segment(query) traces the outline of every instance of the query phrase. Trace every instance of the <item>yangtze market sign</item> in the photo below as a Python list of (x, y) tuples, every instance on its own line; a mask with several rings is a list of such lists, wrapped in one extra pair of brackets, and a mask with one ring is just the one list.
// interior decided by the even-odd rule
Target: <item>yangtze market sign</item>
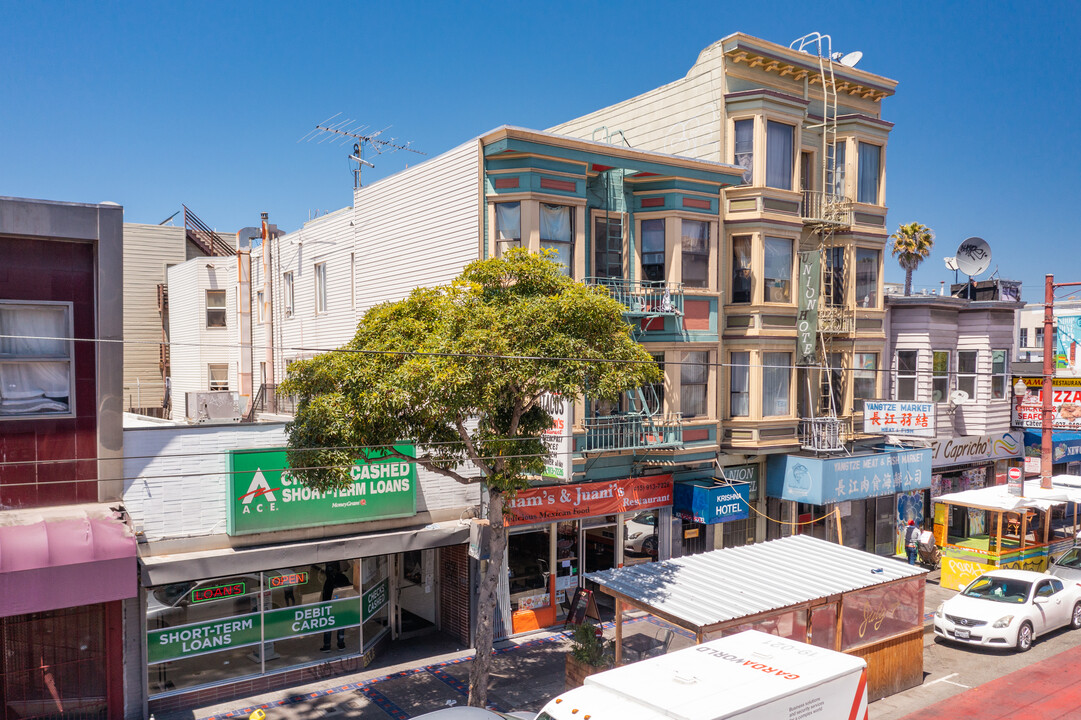
[[(340, 490), (322, 492), (306, 487), (289, 473), (285, 450), (232, 451), (227, 518), (227, 534), (235, 535), (411, 516), (416, 515), (416, 465), (376, 450), (365, 451), (369, 461), (357, 460), (351, 469), (352, 485)], [(416, 449), (410, 445), (397, 445), (395, 451), (414, 458)]]
[[(214, 652), (306, 635), (357, 626), (361, 624), (361, 598), (355, 596), (350, 598), (270, 610), (263, 614), (261, 627), (260, 613), (256, 612), (210, 621), (150, 631), (147, 635), (148, 665)], [(384, 579), (363, 594), (363, 622), (367, 621), (388, 603), (388, 581)]]

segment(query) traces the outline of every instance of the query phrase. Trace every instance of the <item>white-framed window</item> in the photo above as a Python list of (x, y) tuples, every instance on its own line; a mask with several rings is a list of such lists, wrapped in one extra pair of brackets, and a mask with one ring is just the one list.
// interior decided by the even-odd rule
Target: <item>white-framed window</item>
[(878, 357), (877, 353), (868, 353), (856, 352), (853, 356), (853, 412), (859, 412), (863, 411), (865, 401), (877, 399), (877, 383)]
[(793, 190), (793, 178), (795, 127), (789, 124), (768, 120), (766, 124), (767, 136), (766, 159), (766, 186), (780, 189)]
[(792, 354), (785, 352), (763, 352), (763, 356), (762, 417), (790, 416), (791, 373)]
[(257, 305), (257, 320), (259, 324), (265, 323), (265, 298), (264, 291), (259, 290), (257, 293), (256, 307)]
[(744, 169), (742, 176), (742, 184), (747, 185), (752, 185), (754, 145), (754, 119), (740, 119), (734, 122), (734, 164)]
[(284, 311), (285, 317), (289, 318), (293, 316), (294, 312), (294, 275), (292, 271), (284, 272), (282, 277), (283, 281), (283, 291)]
[(1028, 347), (1028, 328), (1020, 328), (1019, 333), (1019, 347), (1023, 348)]
[(957, 351), (957, 389), (968, 394), (969, 399), (976, 399), (977, 359), (978, 355), (977, 351)]
[(896, 352), (894, 398), (895, 400), (916, 401), (918, 350), (899, 350)]
[(764, 243), (764, 275), (763, 282), (765, 295), (764, 300), (768, 303), (791, 303), (793, 299), (792, 286), (793, 240), (788, 238), (766, 237)]
[(326, 312), (327, 308), (327, 266), (326, 262), (321, 262), (314, 265), (315, 312), (318, 314)]
[(22, 418), (40, 416), (70, 415), (74, 413), (73, 375), (73, 324), (71, 303), (0, 301), (0, 337), (0, 351), (0, 418)]
[(225, 290), (206, 290), (205, 296), (206, 316), (206, 328), (227, 328), (227, 299)]
[(856, 248), (855, 293), (856, 306), (863, 308), (875, 308), (879, 307), (878, 288), (880, 253), (877, 249)]
[(879, 190), (881, 166), (881, 159), (882, 147), (864, 142), (858, 142), (858, 180), (857, 201), (862, 203), (879, 204), (880, 194)]
[(691, 220), (683, 219), (681, 223), (681, 229), (682, 281), (685, 288), (709, 288), (710, 225), (708, 221)]
[(680, 395), (680, 410), (682, 418), (704, 417), (708, 415), (708, 399), (709, 357), (708, 351), (689, 351), (682, 354), (680, 373), (681, 388)]
[(1003, 399), (1007, 397), (1009, 372), (1008, 354), (1008, 350), (991, 350), (991, 395), (992, 399)]
[(663, 282), (667, 280), (665, 260), (665, 233), (665, 219), (660, 218), (642, 220), (641, 225), (642, 243), (641, 258), (643, 278), (647, 281), (658, 282)]
[(950, 366), (950, 350), (932, 350), (932, 402), (947, 402), (949, 398)]
[(504, 252), (512, 247), (521, 247), (521, 202), (504, 202), (495, 204), (496, 228), (496, 257), (501, 256)]
[(729, 414), (733, 417), (748, 417), (750, 413), (750, 351), (738, 351), (729, 353)]
[(226, 363), (212, 363), (208, 365), (208, 389), (211, 391), (229, 391), (229, 365)]
[(573, 277), (574, 245), (573, 217), (574, 213), (572, 207), (540, 203), (540, 249), (554, 251), (550, 259), (563, 265), (564, 273), (569, 277)]
[(845, 196), (846, 158), (846, 152), (847, 142), (843, 139), (838, 139), (830, 148), (833, 160), (833, 166), (831, 186), (830, 191), (833, 195), (840, 196)]

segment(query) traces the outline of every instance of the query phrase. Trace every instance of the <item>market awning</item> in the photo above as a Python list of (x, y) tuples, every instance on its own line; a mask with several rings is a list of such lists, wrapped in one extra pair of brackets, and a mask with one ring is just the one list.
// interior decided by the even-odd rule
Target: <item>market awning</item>
[(806, 603), (847, 592), (925, 574), (927, 570), (805, 535), (799, 535), (741, 547), (724, 549), (660, 562), (646, 563), (588, 574), (587, 578), (600, 585), (604, 593), (625, 599), (687, 628), (706, 629), (729, 621)]
[[(1052, 463), (1063, 463), (1081, 461), (1081, 433), (1058, 430), (1052, 430)], [(1027, 429), (1024, 434), (1025, 448), (1041, 449), (1042, 443), (1042, 430), (1031, 430)]]
[(140, 557), (142, 567), (141, 581), (144, 587), (289, 567), (456, 545), (469, 542), (469, 523), (450, 521), (406, 530), (341, 537), (316, 541), (241, 548), (225, 548), (196, 552)]
[[(993, 511), (1012, 511), (1025, 508), (1036, 508), (1043, 510), (1068, 502), (1081, 502), (1081, 487), (1072, 486), (1064, 482), (1055, 485), (1053, 477), (1053, 487), (1049, 489), (1042, 489), (1038, 480), (1028, 481), (1024, 483), (1024, 496), (1010, 494), (1008, 485), (998, 485), (942, 495), (933, 500), (937, 502)], [(1065, 478), (1072, 478), (1076, 476), (1061, 476)]]
[(0, 528), (0, 572), (5, 580), (0, 585), (0, 617), (113, 601), (136, 596), (136, 542), (121, 513), (104, 504), (83, 505), (25, 510), (10, 510), (4, 513), (3, 524)]

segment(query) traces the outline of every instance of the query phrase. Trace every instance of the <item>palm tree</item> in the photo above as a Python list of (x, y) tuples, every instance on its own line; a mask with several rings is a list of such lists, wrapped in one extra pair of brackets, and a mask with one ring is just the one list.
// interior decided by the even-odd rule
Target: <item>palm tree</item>
[(930, 255), (934, 242), (934, 234), (932, 230), (924, 225), (916, 222), (900, 225), (897, 232), (889, 237), (893, 242), (891, 250), (893, 255), (897, 257), (900, 265), (906, 273), (904, 296), (911, 295), (913, 271)]

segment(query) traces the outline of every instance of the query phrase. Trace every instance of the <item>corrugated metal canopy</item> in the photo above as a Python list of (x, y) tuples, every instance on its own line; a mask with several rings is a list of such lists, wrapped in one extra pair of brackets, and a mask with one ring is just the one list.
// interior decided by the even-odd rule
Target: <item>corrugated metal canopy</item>
[(601, 586), (609, 594), (621, 596), (646, 609), (652, 609), (675, 620), (687, 628), (707, 628), (729, 621), (897, 580), (927, 574), (922, 568), (804, 535), (800, 535), (737, 548), (724, 549), (666, 561), (642, 564), (587, 574), (588, 578)]

